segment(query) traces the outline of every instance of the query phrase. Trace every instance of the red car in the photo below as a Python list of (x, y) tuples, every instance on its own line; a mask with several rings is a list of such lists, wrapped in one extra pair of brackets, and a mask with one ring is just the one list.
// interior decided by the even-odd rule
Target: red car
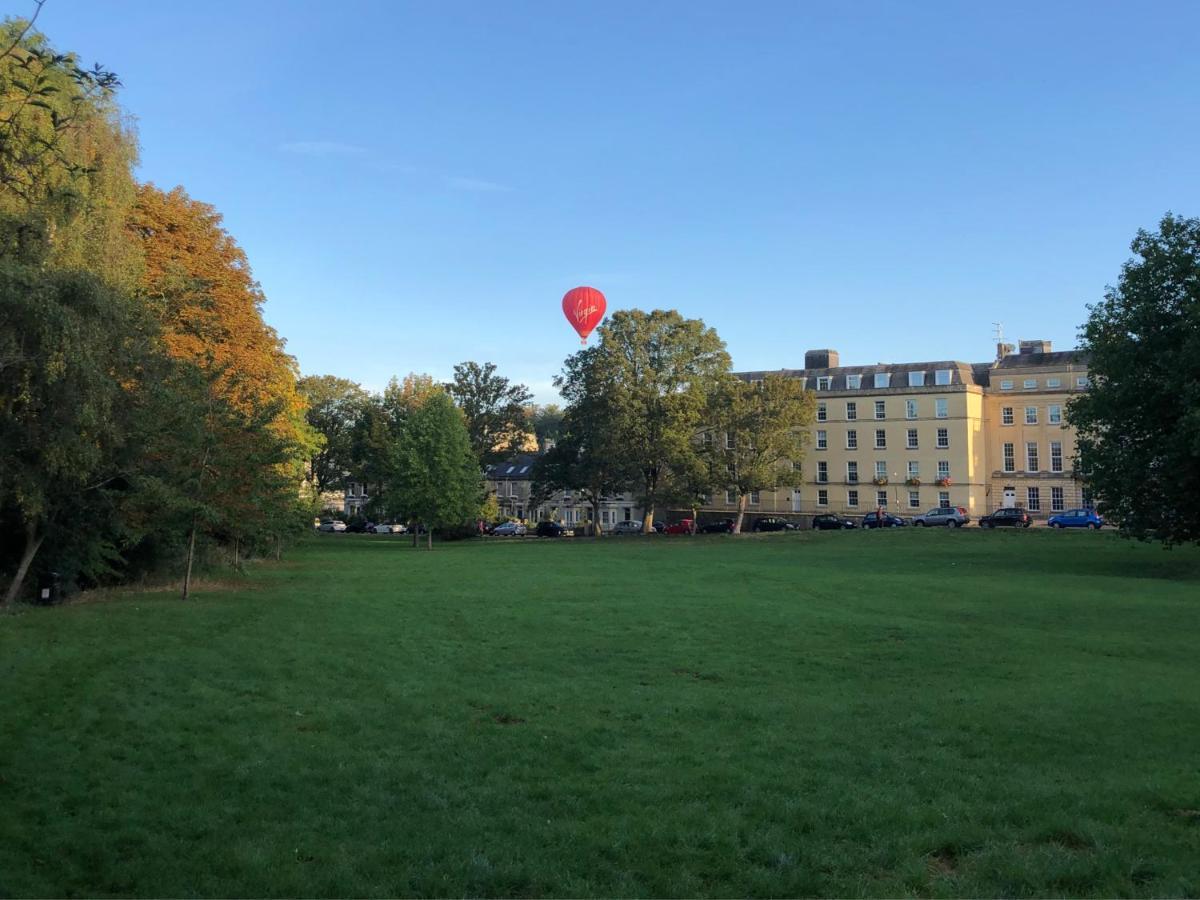
[(693, 520), (689, 518), (685, 518), (676, 523), (671, 524), (666, 526), (665, 531), (666, 534), (691, 534), (693, 530)]

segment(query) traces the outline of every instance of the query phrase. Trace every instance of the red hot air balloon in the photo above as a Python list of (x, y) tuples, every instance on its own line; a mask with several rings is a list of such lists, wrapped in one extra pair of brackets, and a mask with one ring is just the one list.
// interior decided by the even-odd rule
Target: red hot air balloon
[(572, 326), (580, 335), (582, 344), (586, 344), (587, 337), (604, 316), (606, 308), (605, 297), (600, 291), (590, 287), (580, 286), (569, 291), (563, 296), (562, 305), (564, 314)]

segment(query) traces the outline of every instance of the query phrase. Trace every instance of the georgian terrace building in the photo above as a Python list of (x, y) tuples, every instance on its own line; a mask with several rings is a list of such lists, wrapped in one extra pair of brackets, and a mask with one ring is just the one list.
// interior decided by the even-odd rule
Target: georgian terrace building
[[(489, 467), (484, 471), (488, 491), (495, 495), (501, 514), (518, 519), (536, 521), (553, 520), (572, 525), (588, 522), (593, 514), (592, 508), (578, 492), (562, 491), (536, 503), (532, 497), (533, 469), (537, 459), (536, 453), (522, 453)], [(601, 527), (610, 527), (621, 521), (640, 520), (643, 513), (628, 492), (603, 499), (599, 511)]]
[[(1072, 476), (1076, 440), (1063, 415), (1069, 398), (1088, 386), (1086, 365), (1075, 352), (1053, 352), (1047, 341), (1021, 341), (1018, 349), (1001, 343), (995, 362), (978, 364), (948, 361), (841, 367), (835, 350), (816, 350), (805, 353), (805, 368), (779, 372), (798, 379), (816, 395), (817, 410), (806, 455), (791, 487), (750, 496), (749, 513), (811, 515), (831, 511), (853, 516), (881, 507), (905, 516), (940, 505), (965, 507), (973, 519), (1004, 506), (1022, 506), (1037, 518), (1090, 502)], [(735, 508), (736, 498), (728, 492), (705, 507), (709, 513), (728, 513)], [(739, 377), (752, 381), (763, 378), (766, 372), (742, 372)]]

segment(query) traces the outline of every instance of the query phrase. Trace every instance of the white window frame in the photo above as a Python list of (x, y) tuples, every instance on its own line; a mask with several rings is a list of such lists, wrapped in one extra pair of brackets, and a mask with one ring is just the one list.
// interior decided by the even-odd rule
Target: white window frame
[(876, 491), (876, 504), (878, 507), (887, 508), (888, 504), (887, 491), (882, 489)]
[(875, 429), (875, 441), (874, 448), (878, 450), (887, 449), (886, 438), (886, 429)]
[(938, 492), (938, 507), (944, 509), (950, 509), (950, 492), (947, 490), (943, 490)]
[(846, 436), (846, 449), (854, 450), (858, 449), (857, 433), (857, 429), (848, 429)]
[(948, 418), (948, 398), (935, 398), (935, 418)]
[(828, 489), (818, 489), (817, 494), (817, 499), (816, 503), (818, 507), (828, 507)]
[(1077, 388), (1087, 388), (1089, 384), (1088, 376), (1077, 376), (1075, 383)]
[(735, 436), (729, 432), (725, 432), (725, 450), (731, 450), (736, 448)]
[(909, 460), (907, 463), (907, 478), (919, 478), (920, 471), (919, 460)]
[(1001, 424), (1003, 426), (1013, 426), (1015, 423), (1015, 411), (1014, 407), (1002, 407), (1001, 411), (1002, 415)]
[(832, 376), (817, 376), (817, 390), (830, 390), (832, 385)]
[(919, 448), (919, 438), (918, 429), (914, 428), (910, 428), (906, 430), (906, 449), (914, 450)]
[(1026, 507), (1029, 512), (1041, 512), (1040, 493), (1040, 487), (1034, 486), (1029, 486), (1026, 490)]
[(821, 422), (827, 421), (827, 405), (824, 401), (817, 404), (816, 415), (816, 421)]
[(1060, 404), (1052, 404), (1047, 407), (1047, 418), (1048, 424), (1062, 424), (1062, 408)]
[(908, 387), (923, 387), (925, 384), (925, 371), (910, 371), (908, 374)]
[(749, 505), (760, 505), (760, 491), (751, 491), (749, 495)]
[(848, 401), (846, 404), (846, 421), (853, 421), (857, 420), (857, 405), (855, 401)]
[(884, 479), (888, 477), (887, 472), (887, 462), (884, 460), (877, 460), (875, 463), (875, 479)]
[(1029, 379), (1023, 379), (1023, 390), (1037, 390), (1037, 378), (1031, 378)]
[(816, 482), (820, 484), (824, 484), (828, 483), (828, 462), (824, 460), (819, 460), (817, 463)]
[(1012, 473), (1016, 471), (1015, 464), (1015, 443), (1011, 442), (1005, 442), (1002, 446), (1002, 471), (1006, 473)]
[(1065, 508), (1065, 499), (1063, 487), (1051, 486), (1051, 512), (1063, 512)]
[(886, 419), (886, 406), (885, 401), (881, 400), (874, 401), (874, 420), (882, 420)]
[(824, 429), (818, 429), (816, 432), (816, 449), (821, 450), (828, 449), (827, 431)]
[(953, 370), (938, 369), (940, 370), (935, 370), (935, 386), (943, 386), (952, 384), (953, 380)]
[(1029, 425), (1034, 425), (1038, 424), (1038, 407), (1034, 406), (1026, 406), (1025, 411), (1024, 424)]
[(859, 504), (859, 493), (858, 489), (847, 489), (847, 506), (850, 507), (857, 508)]
[(950, 464), (948, 460), (937, 460), (937, 478), (939, 479), (950, 478)]
[(1014, 384), (1013, 380), (1004, 379), (1000, 381), (1000, 390), (1005, 391), (1012, 390)]
[(875, 389), (886, 389), (890, 387), (891, 372), (884, 372), (882, 373), (875, 373), (873, 379), (873, 384)]
[(1049, 448), (1050, 462), (1050, 472), (1061, 473), (1064, 471), (1063, 464), (1062, 442), (1056, 441), (1052, 441)]
[(846, 376), (846, 385), (847, 389), (861, 389), (861, 374), (851, 374)]
[(1040, 471), (1040, 463), (1038, 443), (1036, 441), (1026, 442), (1026, 472), (1035, 473)]
[(905, 406), (906, 418), (911, 420), (918, 418), (919, 412), (919, 405), (917, 400), (913, 399), (907, 399), (905, 402)]
[(846, 479), (848, 483), (859, 483), (859, 476), (857, 462), (852, 460), (846, 462)]
[(919, 490), (908, 490), (908, 504), (910, 509), (916, 509), (920, 508), (920, 497)]
[(1062, 383), (1060, 378), (1048, 378), (1046, 382), (1046, 387), (1050, 389), (1054, 389), (1061, 388)]

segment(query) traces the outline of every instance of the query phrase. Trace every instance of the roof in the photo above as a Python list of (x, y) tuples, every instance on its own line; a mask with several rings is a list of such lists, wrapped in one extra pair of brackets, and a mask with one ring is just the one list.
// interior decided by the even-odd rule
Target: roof
[(485, 471), (486, 479), (495, 481), (518, 480), (530, 480), (533, 476), (533, 467), (538, 457), (535, 453), (522, 453), (488, 467)]

